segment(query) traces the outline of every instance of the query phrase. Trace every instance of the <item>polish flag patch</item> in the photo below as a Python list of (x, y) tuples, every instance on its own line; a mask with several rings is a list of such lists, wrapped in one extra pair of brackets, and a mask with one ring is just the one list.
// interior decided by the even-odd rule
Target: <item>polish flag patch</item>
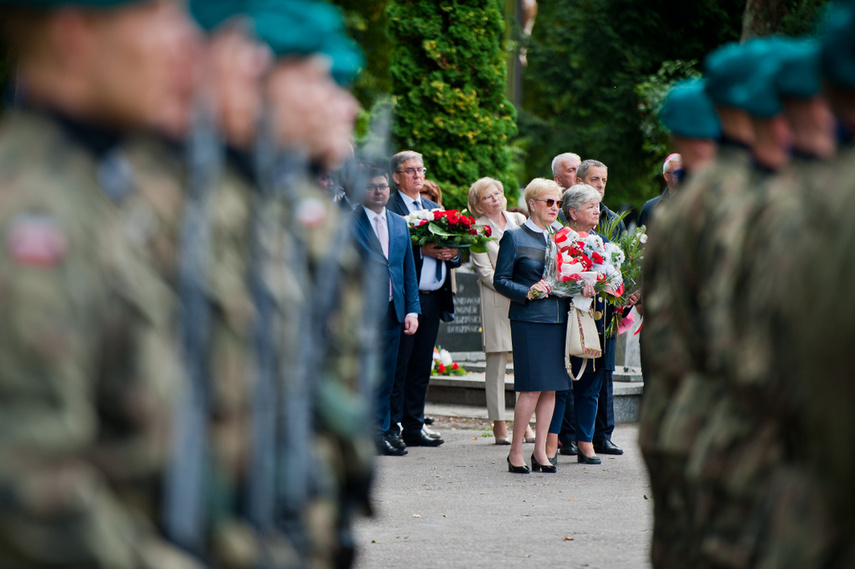
[(63, 261), (67, 253), (68, 247), (68, 239), (54, 218), (46, 215), (32, 214), (25, 214), (13, 220), (6, 236), (6, 246), (7, 252), (12, 260), (21, 265), (52, 267), (57, 265)]

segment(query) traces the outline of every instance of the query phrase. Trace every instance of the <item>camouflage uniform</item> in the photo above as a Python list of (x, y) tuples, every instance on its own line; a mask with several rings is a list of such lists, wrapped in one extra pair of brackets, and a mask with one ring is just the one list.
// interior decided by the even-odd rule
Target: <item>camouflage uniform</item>
[[(779, 307), (792, 306), (792, 298), (787, 291), (787, 270), (799, 274), (788, 251), (773, 251), (771, 245), (785, 236), (794, 237), (804, 232), (802, 207), (819, 196), (804, 193), (804, 186), (829, 182), (832, 169), (818, 161), (796, 160), (789, 168), (734, 201), (718, 234), (722, 262), (710, 281), (710, 308), (705, 312), (709, 323), (711, 373), (719, 378), (725, 389), (687, 465), (690, 480), (696, 490), (704, 558), (715, 561), (712, 566), (743, 567), (823, 567), (832, 533), (823, 504), (797, 457), (804, 442), (804, 421), (798, 407), (811, 390), (799, 390), (807, 384), (793, 381), (788, 358), (799, 350), (778, 350), (774, 343), (781, 337)], [(781, 508), (791, 508), (800, 514), (794, 525), (792, 515)], [(784, 291), (783, 296), (770, 291), (776, 289)]]
[(700, 314), (708, 300), (708, 286), (719, 255), (713, 237), (721, 222), (718, 205), (745, 187), (749, 171), (749, 156), (742, 147), (722, 146), (717, 162), (698, 174), (661, 212), (645, 253), (643, 292), (645, 300), (645, 320), (643, 346), (650, 373), (646, 379), (640, 419), (640, 445), (650, 473), (654, 503), (655, 518), (652, 555), (655, 567), (690, 567), (698, 552), (691, 528), (694, 506), (690, 489), (687, 485), (685, 466), (699, 433), (706, 422), (711, 403), (719, 396), (720, 386), (708, 376), (708, 330)]
[[(334, 242), (335, 230), (340, 224), (334, 209), (304, 182), (295, 206), (302, 212), (292, 216), (291, 206), (280, 198), (266, 198), (252, 185), (250, 168), (230, 159), (213, 191), (210, 212), (211, 235), (208, 286), (213, 313), (210, 334), (211, 372), (210, 445), (212, 450), (210, 512), (211, 547), (219, 567), (251, 567), (263, 552), (244, 516), (252, 474), (254, 402), (260, 369), (258, 347), (253, 335), (258, 315), (251, 292), (251, 263), (261, 263), (260, 274), (275, 306), (270, 328), (275, 362), (273, 404), (281, 406), (277, 416), (295, 409), (281, 398), (290, 396), (295, 373), (305, 361), (303, 336), (308, 335), (300, 318), (310, 299), (304, 292), (324, 287), (323, 279), (336, 279), (331, 289), (344, 298), (332, 305), (318, 361), (322, 367), (307, 378), (314, 384), (303, 403), (309, 410), (305, 434), (276, 433), (273, 438), (294, 435), (307, 439), (297, 447), (299, 467), (290, 466), (295, 450), (267, 449), (278, 453), (283, 484), (298, 468), (309, 476), (301, 512), (279, 528), (286, 532), (265, 533), (263, 549), (277, 567), (302, 567), (298, 550), (305, 547), (306, 562), (313, 567), (333, 567), (350, 544), (340, 542), (340, 524), (349, 524), (355, 494), (364, 504), (374, 448), (359, 439), (365, 419), (364, 401), (358, 389), (358, 348), (361, 299), (360, 272), (351, 260), (339, 276), (327, 274), (332, 252), (341, 250), (341, 259), (356, 259), (343, 244)], [(127, 149), (141, 191), (129, 207), (157, 212), (157, 231), (148, 242), (169, 279), (177, 278), (175, 253), (182, 213), (184, 171), (173, 150), (153, 139), (138, 137)], [(302, 243), (307, 244), (308, 282), (303, 288), (291, 269), (302, 255)], [(287, 533), (296, 525), (303, 537)], [(253, 238), (260, 240), (260, 250), (253, 250)]]
[(0, 209), (0, 229), (4, 239), (0, 275), (2, 326), (0, 387), (4, 403), (0, 471), (4, 507), (0, 516), (0, 563), (5, 567), (60, 566), (117, 568), (194, 567), (195, 563), (161, 540), (154, 525), (162, 469), (169, 450), (170, 403), (183, 378), (174, 345), (172, 321), (176, 300), (170, 285), (160, 277), (134, 229), (117, 205), (131, 188), (111, 152), (100, 154), (83, 144), (71, 128), (53, 117), (22, 111), (5, 119), (0, 137), (0, 170), (5, 174)]

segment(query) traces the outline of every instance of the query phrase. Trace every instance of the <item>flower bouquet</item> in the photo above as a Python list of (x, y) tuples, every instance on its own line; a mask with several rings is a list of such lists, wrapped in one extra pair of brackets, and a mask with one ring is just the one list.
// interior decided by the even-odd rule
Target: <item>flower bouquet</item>
[(640, 280), (643, 244), (646, 240), (643, 227), (618, 238), (616, 242), (604, 242), (599, 235), (592, 233), (578, 233), (566, 227), (556, 232), (547, 253), (545, 277), (550, 287), (550, 293), (559, 296), (574, 296), (581, 293), (584, 283), (589, 282), (605, 301), (616, 308), (606, 330), (606, 337), (615, 335), (621, 327), (623, 316), (623, 309), (629, 302), (629, 296), (636, 292), (640, 285)]
[(433, 358), (432, 362), (431, 375), (453, 375), (458, 376), (465, 375), (466, 370), (456, 362), (454, 362), (449, 352), (441, 347), (435, 347), (433, 351)]
[(457, 210), (435, 210), (421, 210), (411, 213), (405, 217), (409, 227), (412, 243), (416, 245), (435, 244), (440, 247), (463, 248), (470, 248), (471, 252), (482, 253), (487, 251), (486, 243), (495, 239), (491, 237), (492, 230), (489, 225), (476, 225), (474, 219)]

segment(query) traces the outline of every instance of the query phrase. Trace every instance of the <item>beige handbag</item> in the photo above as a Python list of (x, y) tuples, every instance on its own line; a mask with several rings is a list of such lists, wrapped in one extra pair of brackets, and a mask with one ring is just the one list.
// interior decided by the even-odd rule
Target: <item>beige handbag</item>
[[(589, 310), (580, 310), (571, 304), (568, 316), (568, 323), (565, 348), (565, 366), (574, 381), (578, 381), (581, 377), (585, 370), (589, 359), (595, 359), (602, 356), (602, 351), (594, 317), (593, 304)], [(583, 358), (583, 364), (577, 375), (573, 374), (570, 357)]]

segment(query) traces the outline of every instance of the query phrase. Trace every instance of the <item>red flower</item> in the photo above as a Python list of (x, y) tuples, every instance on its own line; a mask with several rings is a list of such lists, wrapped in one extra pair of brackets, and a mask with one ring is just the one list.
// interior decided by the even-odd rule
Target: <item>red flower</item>
[(484, 233), (487, 237), (491, 237), (492, 233), (491, 227), (488, 225), (484, 227)]
[(439, 373), (439, 374), (443, 374), (446, 372), (446, 368), (444, 364), (440, 363), (439, 363), (437, 368)]
[(601, 281), (605, 280), (606, 277), (605, 274), (601, 273), (597, 273), (597, 281)]
[(451, 225), (455, 225), (459, 223), (461, 218), (460, 217), (456, 211), (452, 211), (447, 217), (448, 220)]
[(453, 362), (452, 367), (453, 370), (458, 370), (459, 368), (459, 366), (457, 362)]
[(602, 264), (603, 262), (603, 258), (599, 253), (595, 252), (593, 252), (592, 257), (593, 262), (596, 264)]
[(477, 235), (478, 233), (477, 229), (473, 228), (472, 227), (469, 231), (469, 234), (473, 235)]
[(578, 281), (582, 280), (582, 276), (580, 274), (576, 273), (572, 274), (568, 277), (568, 280)]
[(429, 222), (427, 221), (429, 220), (424, 219), (426, 220), (422, 220), (415, 225), (414, 227), (419, 227)]

